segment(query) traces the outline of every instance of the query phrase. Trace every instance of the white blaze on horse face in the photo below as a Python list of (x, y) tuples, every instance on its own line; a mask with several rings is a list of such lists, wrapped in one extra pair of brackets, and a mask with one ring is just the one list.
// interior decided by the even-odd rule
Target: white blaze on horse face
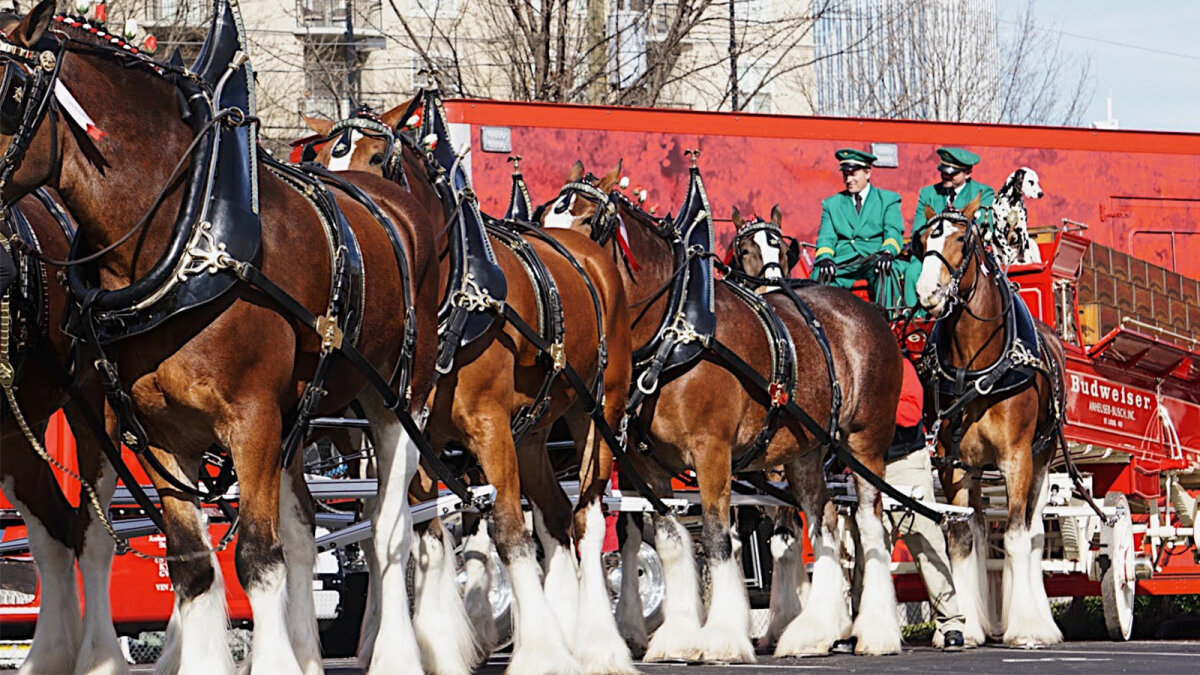
[(329, 162), (328, 169), (332, 171), (343, 171), (348, 169), (352, 159), (357, 149), (358, 140), (361, 136), (358, 132), (353, 129), (349, 131), (349, 150), (341, 156), (336, 157), (331, 155)]
[(760, 230), (755, 232), (752, 239), (759, 249), (763, 265), (760, 275), (768, 279), (777, 279), (782, 278), (781, 247), (773, 244), (771, 238), (766, 230)]
[(938, 258), (930, 254), (935, 253), (941, 254), (950, 236), (956, 232), (956, 228), (941, 223), (936, 230), (931, 231), (925, 245), (926, 251), (916, 289), (920, 304), (936, 317), (942, 311), (945, 299), (942, 295), (944, 287), (949, 281), (948, 271)]
[(576, 219), (571, 210), (575, 202), (576, 194), (569, 194), (560, 196), (546, 214), (544, 221), (544, 228), (555, 228), (570, 229), (574, 224)]

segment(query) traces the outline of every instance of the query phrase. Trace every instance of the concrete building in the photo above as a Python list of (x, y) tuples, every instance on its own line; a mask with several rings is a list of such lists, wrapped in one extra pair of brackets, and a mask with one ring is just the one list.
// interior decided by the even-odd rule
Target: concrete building
[(837, 9), (817, 19), (815, 42), (817, 54), (815, 112), (822, 115), (884, 117), (954, 121), (999, 121), (1000, 113), (996, 91), (1000, 74), (996, 0), (843, 0)]
[[(520, 0), (520, 19), (505, 0), (242, 0), (240, 4), (259, 81), (258, 103), (263, 139), (273, 147), (307, 132), (297, 112), (333, 118), (344, 115), (355, 101), (385, 110), (406, 100), (419, 82), (418, 74), (431, 62), (441, 71), (442, 88), (453, 94), (484, 98), (519, 99), (730, 110), (732, 102), (730, 43), (733, 38), (738, 66), (737, 108), (749, 112), (810, 113), (814, 53), (812, 7), (829, 1), (737, 0), (709, 4), (686, 0), (571, 0), (566, 13), (544, 22), (541, 0)], [(147, 7), (127, 10), (158, 36), (164, 51), (174, 46), (193, 47), (202, 38), (208, 7), (204, 0), (145, 0)]]

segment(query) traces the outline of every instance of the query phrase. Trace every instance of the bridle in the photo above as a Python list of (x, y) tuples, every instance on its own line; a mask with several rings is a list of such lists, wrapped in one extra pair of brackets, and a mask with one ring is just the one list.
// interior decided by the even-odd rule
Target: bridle
[(351, 117), (336, 122), (324, 138), (313, 141), (315, 145), (333, 140), (331, 155), (339, 158), (352, 150), (351, 135), (357, 131), (365, 136), (385, 142), (382, 166), (382, 176), (389, 181), (398, 181), (403, 175), (401, 163), (403, 154), (399, 151), (400, 138), (397, 132), (383, 122), (381, 118), (368, 107), (362, 106), (352, 113)]
[[(6, 186), (20, 166), (44, 119), (49, 115), (51, 119), (51, 159), (47, 171), (52, 173), (57, 157), (57, 122), (54, 101), (54, 91), (69, 39), (63, 34), (60, 39), (54, 40), (44, 37), (41, 42), (53, 41), (53, 47), (35, 51), (17, 45), (4, 33), (0, 31), (0, 63), (4, 63), (3, 77), (0, 81), (0, 134), (12, 137), (0, 161), (0, 191)], [(14, 199), (5, 203), (7, 207)]]
[[(764, 264), (763, 268), (754, 276), (761, 278), (766, 278), (767, 269), (773, 268), (777, 269), (781, 278), (788, 278), (792, 264), (790, 251), (785, 251), (784, 241), (797, 241), (793, 238), (784, 235), (780, 227), (773, 222), (765, 220), (757, 216), (751, 221), (747, 222), (737, 230), (732, 243), (734, 250), (734, 256), (738, 258), (738, 262), (744, 272), (744, 267), (740, 262), (739, 244), (744, 240), (752, 237), (759, 232), (767, 232), (769, 243), (779, 251), (779, 261)], [(786, 261), (788, 269), (783, 269)]]
[[(594, 175), (589, 174), (576, 181), (568, 183), (560, 190), (557, 202), (565, 197), (581, 193), (595, 201), (598, 207), (586, 222), (590, 226), (592, 240), (603, 246), (615, 235), (618, 226), (617, 205), (614, 198), (620, 193), (606, 193), (593, 184), (598, 180)], [(554, 210), (569, 208), (569, 201), (561, 206), (555, 203)]]
[(951, 264), (941, 251), (926, 250), (922, 256), (923, 263), (933, 256), (950, 273), (950, 282), (939, 289), (936, 294), (947, 301), (946, 314), (956, 305), (962, 306), (965, 312), (977, 320), (984, 322), (991, 322), (999, 320), (1004, 317), (1004, 309), (996, 317), (980, 317), (971, 310), (969, 305), (978, 288), (979, 282), (978, 272), (965, 292), (961, 287), (961, 282), (972, 262), (978, 259), (981, 267), (987, 265), (986, 255), (983, 251), (981, 238), (975, 220), (967, 217), (964, 213), (952, 207), (928, 220), (927, 229), (932, 234), (934, 226), (943, 227), (943, 222), (963, 227), (965, 231), (962, 247), (962, 259), (957, 266)]

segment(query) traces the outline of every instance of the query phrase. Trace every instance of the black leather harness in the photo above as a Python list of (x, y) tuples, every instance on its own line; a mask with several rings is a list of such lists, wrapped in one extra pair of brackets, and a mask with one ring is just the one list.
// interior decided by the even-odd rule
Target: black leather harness
[[(1052, 412), (1035, 432), (1033, 450), (1034, 456), (1045, 450), (1055, 438), (1064, 406), (1060, 372), (1056, 374), (1049, 364), (1054, 363), (1029, 310), (989, 252), (983, 249), (974, 225), (955, 211), (937, 215), (934, 220), (945, 219), (967, 227), (963, 248), (963, 262), (955, 268), (938, 252), (928, 252), (927, 257), (935, 257), (951, 274), (950, 288), (955, 289), (946, 301), (966, 312), (982, 276), (989, 276), (1001, 299), (1001, 313), (995, 317), (975, 317), (984, 321), (1001, 321), (1003, 344), (1000, 357), (990, 364), (978, 365), (972, 362), (963, 367), (950, 366), (948, 356), (951, 339), (948, 318), (939, 319), (932, 328), (919, 364), (919, 373), (926, 384), (926, 394), (932, 403), (927, 414), (927, 426), (932, 430), (944, 420), (950, 427), (951, 439), (946, 456), (933, 458), (936, 465), (961, 468), (978, 473), (981, 467), (968, 467), (962, 463), (959, 446), (967, 427), (964, 420), (966, 408), (979, 397), (1007, 397), (1033, 385), (1037, 374), (1045, 375), (1054, 388)], [(972, 261), (977, 265), (975, 280), (964, 298), (957, 288)]]
[[(788, 387), (787, 376), (774, 372), (770, 382), (715, 336), (715, 313), (711, 313), (713, 268), (717, 264), (711, 239), (711, 213), (704, 198), (704, 214), (699, 213), (703, 189), (695, 189), (700, 172), (693, 166), (690, 178), (688, 202), (681, 214), (690, 212), (709, 221), (707, 247), (693, 238), (684, 239), (685, 234), (695, 234), (697, 228), (686, 230), (664, 226), (646, 213), (645, 218), (653, 231), (671, 243), (676, 255), (676, 271), (672, 274), (671, 302), (653, 342), (636, 352), (645, 354), (653, 344), (655, 357), (666, 352), (658, 361), (667, 364), (673, 348), (662, 348), (665, 341), (673, 338), (670, 328), (676, 317), (688, 318), (687, 310), (679, 311), (690, 304), (677, 298), (691, 294), (693, 312), (705, 306), (695, 299), (708, 300), (712, 325), (705, 333), (681, 331), (687, 340), (677, 340), (683, 344), (698, 343), (695, 355), (683, 351), (681, 365), (687, 365), (702, 357), (729, 370), (769, 399), (767, 422), (748, 451), (734, 460), (736, 466), (746, 469), (762, 455), (775, 431), (781, 414), (786, 414), (799, 423), (823, 446), (831, 450), (843, 464), (861, 476), (875, 488), (917, 513), (940, 524), (944, 515), (894, 488), (856, 458), (841, 437), (839, 425), (841, 393), (828, 340), (823, 327), (811, 310), (793, 290), (793, 286), (810, 283), (749, 277), (722, 265), (725, 275), (736, 274), (753, 285), (771, 285), (787, 296), (801, 314), (823, 352), (833, 392), (830, 420), (827, 427), (818, 423), (793, 400), (794, 383)], [(654, 362), (642, 362), (641, 376), (635, 369), (635, 387), (631, 395), (626, 420), (633, 420), (628, 430), (642, 437), (636, 441), (639, 449), (671, 472), (654, 454), (646, 431), (640, 428), (638, 410), (648, 394), (641, 391), (641, 379)], [(592, 238), (602, 245), (616, 244), (614, 235), (620, 218), (613, 203), (624, 198), (618, 192), (600, 204), (592, 223)], [(796, 506), (796, 500), (785, 492), (774, 490), (759, 476), (747, 475), (754, 489)], [(706, 261), (705, 285), (688, 285), (688, 281), (702, 281), (697, 275), (683, 273), (697, 258)], [(595, 195), (571, 182), (563, 190)], [(746, 289), (732, 289), (736, 297), (746, 299)], [(765, 304), (760, 300), (750, 307), (757, 313)], [(783, 369), (783, 360), (773, 361), (773, 369)], [(626, 200), (635, 213), (641, 211)], [(773, 421), (770, 411), (778, 407)], [(776, 315), (767, 324), (780, 321)], [(765, 327), (770, 340), (772, 328)], [(674, 223), (687, 222), (677, 218)]]
[[(362, 311), (361, 253), (339, 209), (321, 182), (275, 161), (267, 164), (273, 172), (316, 204), (326, 228), (334, 264), (330, 304), (325, 315), (315, 316), (257, 269), (261, 232), (258, 215), (257, 145), (253, 137), (253, 76), (246, 66), (244, 32), (235, 5), (218, 1), (210, 31), (194, 70), (157, 62), (117, 47), (82, 43), (86, 49), (114, 55), (150, 67), (177, 86), (187, 107), (184, 114), (198, 134), (192, 145), (191, 176), (185, 185), (183, 203), (168, 250), (149, 273), (126, 288), (111, 291), (99, 288), (83, 271), (81, 258), (69, 264), (68, 277), (77, 305), (67, 323), (72, 334), (87, 341), (97, 357), (96, 363), (106, 395), (118, 417), (122, 439), (131, 450), (148, 458), (161, 477), (186, 493), (211, 500), (212, 496), (179, 482), (148, 452), (148, 437), (118, 376), (116, 363), (104, 353), (121, 339), (150, 330), (170, 317), (215, 300), (239, 282), (249, 284), (272, 298), (281, 310), (318, 332), (323, 342), (317, 371), (306, 389), (285, 441), (285, 461), (291, 459), (323, 394), (330, 356), (336, 350), (361, 372), (416, 443), (424, 459), (446, 485), (468, 504), (475, 501), (465, 485), (442, 463), (407, 410), (407, 391), (398, 396), (391, 390), (398, 376), (386, 381), (355, 347)], [(16, 135), (34, 137), (40, 117)], [(141, 488), (121, 475), (136, 498)], [(20, 165), (19, 157), (4, 162), (5, 167)], [(78, 237), (73, 246), (73, 259), (80, 253)], [(232, 482), (232, 463), (227, 460), (228, 482)], [(61, 41), (60, 53), (65, 53), (68, 39)]]

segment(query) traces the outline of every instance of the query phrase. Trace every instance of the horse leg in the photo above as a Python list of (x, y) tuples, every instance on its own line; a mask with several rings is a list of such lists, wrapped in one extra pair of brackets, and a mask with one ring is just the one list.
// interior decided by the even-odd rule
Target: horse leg
[(654, 632), (643, 661), (692, 660), (698, 658), (701, 648), (699, 642), (701, 607), (694, 549), (691, 536), (673, 515), (656, 515), (654, 519), (655, 531), (655, 546), (663, 566), (664, 577), (663, 624)]
[(305, 675), (316, 675), (322, 672), (319, 636), (312, 590), (313, 574), (317, 554), (315, 540), (315, 512), (311, 495), (304, 480), (302, 462), (294, 462), (288, 471), (282, 473), (280, 499), (280, 537), (287, 569), (287, 626), (290, 642)]
[[(234, 673), (234, 661), (227, 642), (228, 621), (223, 578), (215, 553), (210, 553), (211, 543), (207, 519), (197, 502), (174, 490), (143, 460), (143, 465), (159, 492), (165, 528), (167, 564), (175, 594), (175, 600), (162, 652), (156, 664), (155, 672), (162, 674), (187, 673)], [(194, 485), (199, 465), (185, 467), (173, 456), (151, 448), (163, 465), (181, 482)]]
[(639, 572), (640, 566), (639, 558), (640, 548), (643, 541), (644, 517), (641, 512), (621, 512), (618, 516), (617, 529), (620, 551), (622, 572), (620, 593), (616, 610), (616, 617), (618, 632), (632, 653), (643, 655), (647, 649), (648, 639), (643, 606), (641, 601)]
[[(85, 604), (82, 641), (75, 667), (75, 673), (105, 674), (129, 672), (128, 666), (113, 625), (109, 590), (111, 569), (114, 553), (114, 543), (86, 495), (81, 494), (78, 520), (79, 532), (78, 566), (83, 579)], [(95, 439), (84, 433), (77, 438), (77, 451), (82, 477), (92, 485), (101, 506), (107, 509), (116, 487), (116, 472), (97, 449)], [(83, 425), (77, 424), (73, 428), (84, 429)]]
[(1042, 565), (1045, 543), (1045, 529), (1042, 515), (1048, 500), (1049, 494), (1046, 478), (1048, 467), (1047, 462), (1038, 462), (1035, 457), (1034, 472), (1034, 481), (1031, 487), (1030, 498), (1035, 505), (1030, 514), (1029, 526), (1032, 547), (1029, 584), (1035, 595), (1035, 604), (1039, 611), (1043, 625), (1048, 632), (1057, 631), (1061, 634), (1053, 618), (1048, 597), (1046, 593)]
[(710, 601), (706, 620), (699, 634), (700, 658), (706, 661), (742, 663), (754, 663), (756, 659), (750, 636), (750, 606), (741, 567), (734, 553), (734, 546), (730, 531), (730, 492), (731, 477), (728, 452), (721, 454), (701, 450), (696, 456), (712, 458), (721, 457), (724, 461), (697, 463), (696, 470), (702, 504), (702, 531), (711, 583)]
[[(579, 544), (579, 611), (576, 626), (574, 654), (587, 673), (636, 673), (630, 651), (613, 615), (607, 579), (603, 567), (603, 550), (606, 528), (601, 501), (612, 470), (613, 455), (611, 450), (601, 439), (590, 417), (578, 413), (567, 417), (573, 438), (582, 439), (576, 443), (580, 459), (580, 492), (579, 505), (575, 513), (575, 528)], [(614, 395), (605, 398), (606, 418), (611, 426), (623, 413), (624, 396)], [(641, 616), (640, 595), (637, 591), (637, 548), (640, 544), (640, 535), (633, 551), (633, 559), (631, 579), (634, 584), (632, 594), (638, 599), (637, 613)], [(644, 645), (645, 628), (643, 623), (642, 632)], [(622, 584), (624, 597), (625, 582), (623, 577)]]
[(518, 466), (521, 488), (532, 505), (534, 530), (538, 537), (544, 553), (544, 595), (553, 601), (551, 607), (558, 623), (569, 643), (574, 640), (578, 613), (579, 571), (571, 540), (572, 520), (572, 505), (557, 481), (545, 447), (549, 428), (532, 430), (517, 448)]
[(796, 534), (793, 510), (789, 507), (777, 507), (774, 519), (774, 527), (770, 542), (772, 561), (771, 591), (768, 614), (768, 627), (758, 643), (759, 647), (775, 644), (789, 624), (801, 613), (799, 582), (801, 546)]
[[(367, 595), (362, 619), (360, 625), (360, 633), (357, 654), (358, 664), (365, 670), (370, 664), (378, 634), (381, 609), (380, 597), (381, 593), (379, 586), (381, 576), (378, 557), (375, 552), (373, 538), (366, 538), (359, 543), (368, 573)], [(378, 511), (378, 498), (363, 499), (361, 508), (366, 517), (373, 517)], [(362, 474), (362, 478), (374, 477), (378, 479), (378, 475), (372, 472), (372, 475)]]
[[(254, 620), (250, 673), (301, 673), (300, 664), (291, 644), (287, 612), (289, 603), (287, 577), (280, 509), (286, 500), (280, 497), (285, 487), (281, 476), (279, 431), (282, 425), (278, 408), (264, 410), (262, 406), (244, 402), (232, 409), (257, 412), (229, 422), (225, 429), (240, 484), (239, 514), (241, 523), (236, 550), (236, 563), (238, 577), (251, 605)], [(300, 528), (290, 528), (292, 536), (301, 537)], [(312, 559), (308, 561), (310, 575)], [(311, 584), (306, 593), (311, 596)]]
[[(821, 452), (811, 451), (786, 465), (788, 484), (804, 510), (814, 557), (813, 575), (808, 594), (797, 617), (782, 630), (775, 652), (775, 656), (792, 656), (827, 653), (836, 641), (850, 636), (852, 625), (846, 600), (847, 584), (841, 565), (842, 539), (838, 530), (838, 515), (825, 484)], [(781, 582), (773, 579), (773, 587)]]
[[(34, 454), (24, 437), (13, 433), (3, 439), (3, 460), (0, 464), (0, 486), (8, 499), (22, 515), (40, 584), (41, 604), (31, 647), (18, 672), (22, 675), (40, 673), (60, 673), (73, 671), (81, 637), (80, 605), (75, 574), (75, 554), (71, 545), (74, 510), (63, 494), (49, 466)], [(15, 421), (6, 414), (1, 427), (6, 430), (16, 429)]]
[(543, 590), (533, 544), (526, 530), (520, 496), (520, 481), (515, 448), (512, 441), (507, 409), (485, 402), (470, 411), (455, 411), (457, 426), (464, 431), (468, 445), (478, 458), (485, 474), (497, 491), (493, 514), (496, 529), (496, 543), (499, 554), (508, 571), (513, 590), (514, 646), (508, 671), (516, 673), (579, 673), (579, 667), (571, 655), (560, 627), (547, 617), (554, 616)]
[[(862, 543), (861, 554), (864, 558), (862, 596), (858, 615), (853, 624), (852, 635), (857, 638), (856, 652), (868, 654), (891, 654), (901, 652), (901, 638), (894, 587), (890, 569), (891, 557), (881, 516), (882, 508), (882, 495), (877, 489), (860, 476), (856, 476), (858, 504), (855, 516)], [(869, 429), (852, 434), (848, 440), (856, 456), (876, 475), (882, 476), (884, 472), (883, 453), (874, 450), (887, 446), (892, 433), (890, 424), (885, 438), (880, 438)]]
[(975, 511), (967, 522), (951, 522), (947, 530), (946, 538), (957, 602), (964, 617), (964, 641), (967, 646), (977, 646), (985, 643), (987, 636), (994, 633), (991, 617), (988, 589), (986, 524), (978, 480), (960, 470), (943, 470), (941, 474), (943, 487), (948, 502), (960, 506), (971, 506)]
[(1005, 558), (1003, 577), (1004, 598), (1002, 616), (1004, 627), (1003, 641), (1008, 645), (1029, 647), (1056, 644), (1062, 640), (1061, 632), (1051, 621), (1048, 626), (1042, 619), (1042, 611), (1038, 605), (1038, 594), (1030, 583), (1035, 577), (1044, 597), (1044, 590), (1039, 560), (1037, 570), (1033, 569), (1034, 560), (1032, 536), (1029, 525), (1032, 513), (1037, 511), (1036, 502), (1041, 497), (1032, 490), (1039, 482), (1032, 474), (1029, 447), (1018, 445), (1010, 460), (1001, 463), (1005, 474), (1008, 519), (1004, 536)]
[(453, 540), (438, 518), (428, 523), (416, 541), (414, 585), (415, 605), (413, 619), (414, 630), (422, 656), (422, 665), (428, 672), (443, 673), (469, 673), (484, 654), (480, 654), (471, 623), (458, 588)]
[[(421, 658), (408, 609), (408, 595), (406, 585), (407, 566), (413, 537), (412, 517), (408, 496), (408, 489), (418, 465), (418, 449), (395, 416), (373, 392), (361, 398), (375, 437), (379, 486), (373, 514), (373, 541), (370, 548), (374, 558), (372, 576), (378, 580), (373, 587), (374, 606), (378, 608), (377, 629), (364, 636), (364, 653), (359, 656), (367, 662), (367, 670), (374, 673), (421, 672)], [(376, 634), (385, 636), (381, 642), (373, 639)], [(368, 602), (368, 613), (374, 607)]]
[(494, 610), (489, 594), (492, 582), (492, 541), (488, 531), (488, 521), (478, 514), (463, 513), (464, 560), (463, 565), (466, 576), (466, 581), (463, 600), (473, 629), (480, 656), (491, 654), (499, 643), (499, 637)]

